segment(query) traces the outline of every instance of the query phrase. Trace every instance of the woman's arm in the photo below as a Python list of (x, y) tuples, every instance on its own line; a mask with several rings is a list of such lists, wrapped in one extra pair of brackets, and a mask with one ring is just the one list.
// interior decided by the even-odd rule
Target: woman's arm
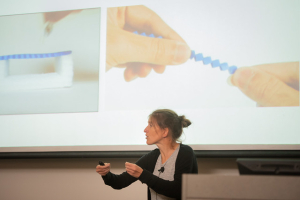
[(110, 172), (104, 176), (102, 176), (103, 179), (105, 184), (110, 186), (115, 189), (120, 189), (124, 188), (128, 186), (137, 180), (137, 179), (131, 176), (126, 172), (121, 173), (123, 174), (117, 175), (113, 173)]
[[(108, 185), (115, 189), (120, 189), (124, 188), (128, 186), (137, 180), (139, 180), (138, 179), (130, 175), (126, 172), (123, 172), (120, 176), (110, 172), (103, 176), (102, 177), (106, 185)], [(159, 155), (157, 150), (155, 150), (141, 157), (135, 164), (146, 170), (151, 170), (152, 165), (151, 167), (147, 161), (157, 159), (158, 155)], [(153, 167), (152, 171), (155, 169)]]

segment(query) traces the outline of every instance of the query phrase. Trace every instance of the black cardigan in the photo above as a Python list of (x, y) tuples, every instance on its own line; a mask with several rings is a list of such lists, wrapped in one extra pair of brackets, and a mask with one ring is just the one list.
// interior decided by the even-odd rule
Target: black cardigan
[(108, 185), (115, 189), (121, 189), (128, 186), (132, 183), (139, 179), (143, 183), (148, 184), (148, 200), (152, 199), (151, 198), (149, 187), (158, 193), (172, 198), (181, 199), (182, 174), (187, 173), (198, 173), (198, 169), (196, 157), (192, 148), (184, 144), (180, 144), (180, 148), (178, 154), (175, 165), (174, 181), (170, 181), (162, 179), (154, 175), (153, 174), (154, 169), (158, 158), (160, 154), (159, 148), (157, 148), (145, 155), (140, 158), (135, 164), (139, 166), (144, 170), (138, 179), (132, 176), (125, 172), (119, 175), (114, 174), (110, 172), (102, 177), (106, 185)]

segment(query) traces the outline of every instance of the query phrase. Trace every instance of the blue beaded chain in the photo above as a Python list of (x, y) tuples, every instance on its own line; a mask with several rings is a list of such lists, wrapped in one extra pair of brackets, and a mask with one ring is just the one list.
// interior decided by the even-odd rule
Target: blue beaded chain
[(8, 55), (0, 56), (0, 60), (18, 59), (31, 59), (46, 58), (57, 57), (71, 54), (73, 52), (71, 51), (66, 51), (62, 52), (51, 53), (39, 54), (22, 54)]
[[(227, 63), (220, 63), (220, 61), (218, 60), (214, 60), (212, 61), (211, 57), (203, 57), (203, 54), (201, 53), (197, 53), (197, 55), (193, 49), (191, 52), (190, 60), (191, 59), (195, 58), (194, 59), (196, 62), (201, 61), (202, 61), (204, 65), (206, 65), (211, 64), (211, 65), (213, 68), (218, 67), (220, 67), (220, 70), (223, 71), (228, 70), (230, 74), (233, 74), (237, 69), (237, 67), (235, 66), (231, 66), (229, 67)], [(136, 31), (133, 33), (136, 34), (149, 37), (156, 38), (162, 38), (162, 36), (155, 37), (154, 34), (147, 35), (146, 33), (142, 33), (140, 34)]]
[(227, 63), (220, 63), (220, 61), (218, 60), (214, 60), (212, 61), (211, 57), (203, 57), (203, 54), (201, 53), (196, 54), (194, 50), (192, 50), (191, 53), (190, 59), (194, 59), (196, 62), (201, 61), (202, 61), (204, 65), (212, 64), (211, 65), (213, 68), (218, 67), (220, 67), (221, 68), (219, 69), (223, 71), (228, 70), (230, 74), (233, 74), (237, 69), (237, 67), (235, 66), (231, 66), (229, 67)]

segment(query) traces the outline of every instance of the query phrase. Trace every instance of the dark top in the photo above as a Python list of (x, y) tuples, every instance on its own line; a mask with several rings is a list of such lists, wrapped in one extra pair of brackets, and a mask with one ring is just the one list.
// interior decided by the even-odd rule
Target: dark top
[(110, 185), (113, 189), (121, 189), (128, 186), (132, 183), (138, 180), (148, 185), (148, 200), (150, 200), (151, 196), (149, 191), (149, 187), (158, 193), (172, 198), (181, 199), (181, 198), (182, 173), (198, 173), (198, 169), (196, 157), (192, 148), (184, 144), (180, 144), (180, 148), (178, 154), (175, 165), (174, 181), (170, 181), (162, 179), (152, 174), (154, 170), (160, 152), (158, 148), (155, 149), (140, 158), (135, 164), (143, 169), (142, 173), (138, 179), (132, 176), (125, 172), (119, 175), (114, 174), (110, 172), (102, 177), (106, 185)]

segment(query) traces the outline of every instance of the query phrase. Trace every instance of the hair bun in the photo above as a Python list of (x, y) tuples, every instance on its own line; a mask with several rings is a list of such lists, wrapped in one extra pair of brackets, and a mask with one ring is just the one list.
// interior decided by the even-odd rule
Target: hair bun
[(180, 116), (179, 117), (180, 122), (181, 120), (181, 124), (183, 128), (188, 127), (190, 124), (191, 126), (191, 121), (187, 119), (186, 119), (184, 115)]

